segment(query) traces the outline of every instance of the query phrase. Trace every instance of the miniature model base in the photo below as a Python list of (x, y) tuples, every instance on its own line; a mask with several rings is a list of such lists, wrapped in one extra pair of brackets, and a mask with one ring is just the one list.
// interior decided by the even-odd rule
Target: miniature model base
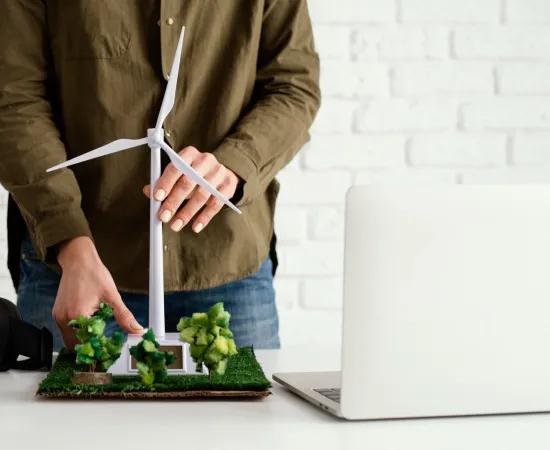
[[(197, 372), (196, 365), (190, 355), (189, 344), (179, 341), (179, 333), (168, 333), (162, 338), (156, 338), (160, 345), (159, 351), (172, 351), (176, 357), (176, 361), (167, 367), (168, 375), (208, 375), (208, 369), (203, 368), (203, 372)], [(135, 359), (130, 355), (129, 349), (141, 341), (141, 336), (137, 335), (129, 335), (118, 360), (109, 368), (108, 372), (117, 375), (138, 375)]]
[(37, 395), (46, 398), (75, 399), (177, 399), (181, 400), (192, 399), (223, 398), (247, 398), (251, 399), (269, 397), (271, 384), (265, 375), (251, 347), (239, 348), (238, 354), (233, 356), (229, 359), (227, 369), (224, 375), (220, 375), (213, 373), (209, 376), (199, 375), (179, 375), (169, 374), (168, 378), (161, 383), (154, 383), (150, 385), (143, 384), (137, 375), (114, 375), (112, 384), (101, 385), (74, 384), (71, 380), (76, 367), (75, 360), (75, 354), (63, 349), (57, 358), (51, 370), (38, 388)]

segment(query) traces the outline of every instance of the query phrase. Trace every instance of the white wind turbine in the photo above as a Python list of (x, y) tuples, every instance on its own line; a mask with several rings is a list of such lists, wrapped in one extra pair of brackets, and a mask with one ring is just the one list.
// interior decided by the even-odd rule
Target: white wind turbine
[[(176, 89), (183, 44), (185, 27), (182, 27), (163, 100), (155, 127), (147, 130), (147, 137), (139, 139), (119, 139), (47, 169), (48, 172), (63, 168), (86, 161), (146, 144), (151, 148), (150, 181), (151, 190), (155, 185), (161, 174), (161, 149), (166, 153), (173, 165), (185, 175), (240, 215), (241, 211), (213, 186), (209, 183), (176, 153), (164, 140), (164, 134), (163, 123), (175, 104)], [(165, 336), (164, 295), (162, 237), (162, 224), (158, 215), (161, 203), (151, 195), (150, 202), (149, 302), (149, 326), (161, 342)]]

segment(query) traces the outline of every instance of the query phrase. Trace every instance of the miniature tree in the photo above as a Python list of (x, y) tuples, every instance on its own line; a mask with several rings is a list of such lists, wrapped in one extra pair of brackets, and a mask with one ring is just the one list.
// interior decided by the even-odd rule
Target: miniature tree
[(176, 328), (180, 333), (180, 340), (190, 344), (190, 353), (197, 366), (197, 371), (202, 372), (204, 363), (211, 373), (214, 372), (220, 375), (224, 375), (229, 357), (237, 353), (237, 348), (233, 338), (233, 334), (229, 328), (230, 313), (224, 310), (223, 302), (219, 302), (214, 305), (206, 312), (199, 312), (195, 313), (190, 317), (185, 317), (181, 318)]
[(143, 383), (149, 385), (155, 382), (161, 382), (165, 380), (167, 376), (167, 367), (175, 362), (175, 355), (171, 352), (163, 352), (158, 350), (159, 344), (152, 329), (150, 329), (142, 336), (142, 340), (136, 345), (130, 348), (130, 354), (136, 359), (138, 372)]
[(113, 314), (112, 308), (105, 304), (101, 303), (98, 311), (90, 317), (80, 316), (67, 324), (76, 330), (76, 336), (80, 343), (75, 346), (76, 356), (76, 362), (80, 367), (84, 367), (89, 372), (106, 372), (109, 367), (119, 358), (124, 340), (123, 334), (116, 330), (110, 338), (103, 335), (106, 325), (106, 320), (112, 318)]

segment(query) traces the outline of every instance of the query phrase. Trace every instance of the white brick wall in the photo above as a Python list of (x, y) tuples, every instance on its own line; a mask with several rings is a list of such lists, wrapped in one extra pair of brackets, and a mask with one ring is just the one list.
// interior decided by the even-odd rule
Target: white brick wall
[(500, 15), (500, 0), (401, 0), (401, 13), (400, 17), (403, 22), (446, 23), (494, 23), (498, 22)]
[[(435, 184), (440, 183), (517, 183), (550, 182), (550, 0), (309, 0), (317, 47), (322, 60), (323, 105), (312, 131), (312, 140), (281, 175), (282, 189), (276, 220), (281, 266), (276, 281), (283, 343), (315, 342), (320, 343), (339, 338), (340, 324), (343, 238), (343, 204), (345, 191), (352, 184), (379, 183)], [(0, 294), (10, 292), (6, 270), (0, 272)], [(0, 230), (0, 244), (5, 248), (5, 232)], [(4, 216), (4, 200), (0, 200), (0, 221)]]
[(532, 60), (536, 59), (543, 60), (548, 58), (548, 48), (550, 44), (550, 31), (548, 25), (523, 25), (519, 26), (505, 23), (497, 26), (468, 26), (455, 29), (453, 47), (454, 55), (460, 59), (495, 60), (503, 59), (510, 60)]

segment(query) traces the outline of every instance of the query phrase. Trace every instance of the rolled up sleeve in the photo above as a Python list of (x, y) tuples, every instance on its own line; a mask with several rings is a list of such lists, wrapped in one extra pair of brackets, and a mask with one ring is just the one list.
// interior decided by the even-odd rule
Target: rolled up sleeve
[(236, 125), (232, 133), (224, 139), (214, 153), (219, 161), (234, 172), (244, 181), (243, 195), (238, 204), (243, 205), (251, 201), (264, 191), (279, 170), (283, 168), (309, 139), (308, 131), (320, 105), (319, 74), (319, 59), (314, 47), (313, 35), (306, 0), (272, 0), (265, 2), (255, 85), (252, 103)]

